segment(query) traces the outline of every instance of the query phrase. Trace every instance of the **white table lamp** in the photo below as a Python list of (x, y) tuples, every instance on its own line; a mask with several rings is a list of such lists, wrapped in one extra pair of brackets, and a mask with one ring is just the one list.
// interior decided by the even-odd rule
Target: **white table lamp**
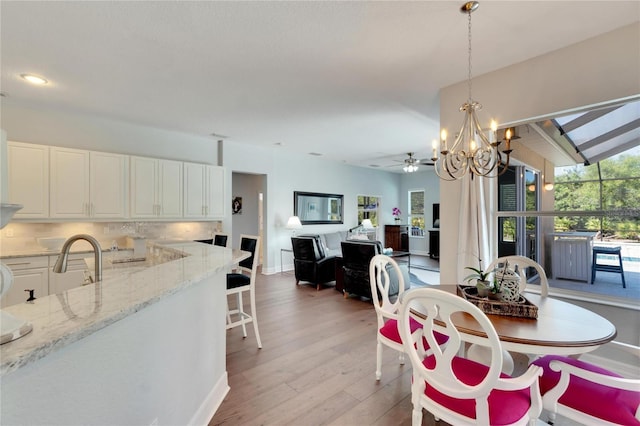
[(302, 225), (300, 220), (298, 216), (291, 216), (288, 220), (286, 227), (288, 229), (292, 229), (293, 231), (293, 236), (295, 236), (296, 232), (297, 229), (301, 229)]
[(374, 229), (374, 227), (370, 219), (363, 219), (361, 223), (361, 226), (365, 229), (369, 229), (367, 230)]

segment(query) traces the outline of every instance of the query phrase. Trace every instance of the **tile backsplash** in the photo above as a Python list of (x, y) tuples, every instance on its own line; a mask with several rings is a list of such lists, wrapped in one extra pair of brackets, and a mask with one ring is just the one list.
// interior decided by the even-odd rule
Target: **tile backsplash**
[[(126, 236), (141, 236), (151, 239), (173, 239), (190, 240), (211, 238), (212, 233), (222, 231), (222, 223), (218, 221), (198, 222), (151, 222), (137, 221), (135, 222), (110, 222), (90, 223), (86, 222), (54, 223), (30, 223), (12, 222), (0, 231), (0, 251), (9, 251), (32, 250), (38, 248), (37, 237), (62, 237), (67, 238), (76, 234), (89, 234), (96, 238), (104, 249), (110, 248), (114, 240), (121, 247), (126, 247)], [(79, 241), (74, 244), (73, 249), (90, 248), (89, 244), (84, 241)]]

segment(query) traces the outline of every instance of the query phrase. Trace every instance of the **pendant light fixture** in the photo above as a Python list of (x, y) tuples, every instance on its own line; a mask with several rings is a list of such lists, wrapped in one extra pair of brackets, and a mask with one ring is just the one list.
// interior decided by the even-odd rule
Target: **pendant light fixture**
[[(472, 76), (471, 15), (479, 6), (478, 1), (471, 1), (463, 4), (459, 11), (468, 15), (468, 100), (459, 108), (464, 114), (462, 126), (450, 148), (447, 139), (447, 130), (442, 130), (439, 144), (435, 139), (432, 146), (432, 160), (434, 164), (436, 173), (442, 180), (458, 180), (470, 172), (472, 176), (494, 177), (505, 172), (508, 166), (511, 150), (510, 143), (513, 135), (510, 129), (505, 130), (505, 148), (501, 153), (499, 149), (501, 142), (497, 140), (497, 124), (492, 120), (489, 135), (485, 135), (479, 122), (475, 111), (482, 108), (481, 104), (472, 99)], [(506, 155), (504, 165), (500, 166), (502, 162), (502, 154)], [(495, 169), (499, 169), (497, 173), (492, 173)]]

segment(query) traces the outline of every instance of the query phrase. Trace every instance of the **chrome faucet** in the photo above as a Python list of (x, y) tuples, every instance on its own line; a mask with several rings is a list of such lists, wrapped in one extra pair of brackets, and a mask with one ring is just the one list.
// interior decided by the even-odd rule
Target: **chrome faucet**
[(90, 243), (93, 247), (95, 260), (95, 281), (102, 281), (102, 251), (99, 242), (92, 236), (85, 234), (78, 234), (67, 239), (62, 247), (61, 252), (53, 268), (53, 272), (58, 273), (64, 273), (67, 269), (67, 261), (71, 245), (76, 241), (80, 240), (84, 240)]

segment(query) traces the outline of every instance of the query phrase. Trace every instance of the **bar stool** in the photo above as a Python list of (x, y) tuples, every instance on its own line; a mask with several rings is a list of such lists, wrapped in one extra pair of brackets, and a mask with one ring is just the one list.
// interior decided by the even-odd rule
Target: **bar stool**
[[(621, 250), (621, 246), (613, 247), (594, 246), (592, 250), (592, 261), (591, 284), (593, 284), (595, 280), (596, 271), (612, 272), (621, 274), (623, 287), (626, 288), (626, 284), (624, 274), (622, 261)], [(617, 255), (618, 257), (619, 265), (601, 264), (597, 264), (598, 254), (609, 255)]]

